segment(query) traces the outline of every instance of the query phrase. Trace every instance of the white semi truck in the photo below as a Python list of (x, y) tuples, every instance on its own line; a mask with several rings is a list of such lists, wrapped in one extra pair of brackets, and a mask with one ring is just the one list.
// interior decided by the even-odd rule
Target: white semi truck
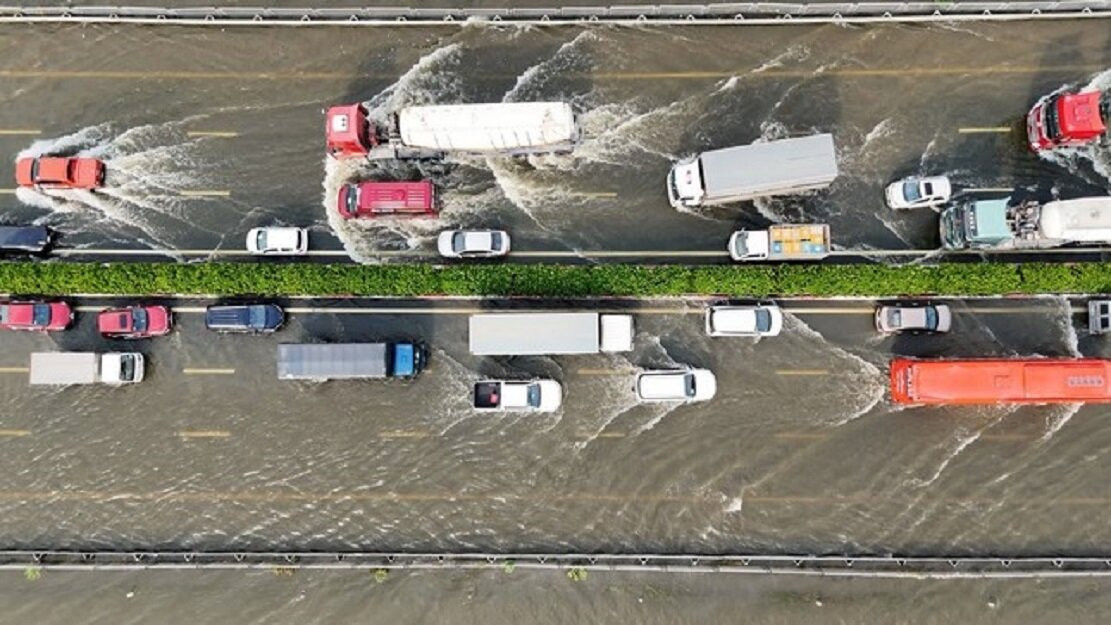
[(579, 138), (579, 129), (573, 109), (565, 102), (524, 102), (518, 103), (462, 104), (406, 107), (391, 115), (388, 124), (380, 125), (369, 119), (367, 106), (359, 104), (332, 107), (326, 114), (327, 154), (338, 158), (361, 157), (373, 160), (392, 159), (421, 159), (442, 158), (451, 153), (520, 155), (571, 151)]
[(141, 382), (144, 376), (144, 358), (142, 354), (130, 352), (121, 353), (67, 352), (37, 352), (31, 354), (30, 369), (30, 385), (74, 385), (97, 384), (120, 385)]
[(670, 204), (676, 208), (690, 208), (749, 200), (761, 197), (789, 194), (828, 187), (838, 175), (835, 146), (831, 134), (820, 134), (804, 137), (792, 138), (708, 151), (674, 165), (667, 178), (667, 191)]
[(469, 345), (471, 353), (477, 355), (538, 355), (589, 354), (603, 352), (625, 352), (633, 350), (634, 326), (632, 315), (623, 314), (573, 313), (564, 312), (550, 313), (527, 312), (472, 315), (469, 320)]
[(1030, 201), (1015, 203), (1009, 198), (979, 200), (952, 206), (943, 211), (940, 220), (940, 235), (945, 249), (1032, 249), (1058, 247), (1070, 244), (1111, 244), (1111, 196), (1103, 196), (1053, 201), (1042, 204)]

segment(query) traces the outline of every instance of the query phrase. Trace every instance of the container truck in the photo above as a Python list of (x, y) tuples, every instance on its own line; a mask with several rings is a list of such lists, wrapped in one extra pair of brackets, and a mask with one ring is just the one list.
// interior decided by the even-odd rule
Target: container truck
[(96, 384), (120, 385), (141, 382), (144, 376), (144, 358), (142, 354), (131, 352), (118, 353), (70, 352), (39, 352), (31, 354), (30, 369), (30, 385), (55, 385)]
[(1111, 387), (1108, 383), (1111, 372), (1111, 360), (1038, 358), (1021, 359), (924, 360), (897, 358), (892, 361), (890, 371), (890, 388), (893, 401), (900, 404), (995, 404), (999, 403), (1028, 404), (1101, 402), (1111, 401)]
[(1052, 201), (1042, 204), (1030, 201), (1012, 205), (1011, 198), (972, 201), (952, 206), (942, 212), (939, 226), (942, 244), (945, 249), (1032, 249), (1057, 247), (1073, 243), (1111, 243), (1111, 196)]
[(832, 134), (821, 134), (805, 137), (786, 139), (708, 151), (674, 165), (667, 178), (667, 191), (670, 204), (676, 208), (707, 206), (754, 199), (761, 197), (797, 193), (829, 186), (838, 174), (835, 149)]
[(326, 112), (327, 153), (336, 158), (361, 157), (372, 160), (395, 159), (425, 159), (442, 158), (451, 153), (520, 155), (571, 151), (579, 137), (579, 129), (571, 105), (561, 102), (527, 102), (519, 103), (466, 104), (406, 107), (391, 115), (387, 124), (382, 126), (369, 119), (366, 105), (356, 104), (333, 107)]
[(278, 378), (282, 380), (302, 380), (323, 381), (335, 379), (362, 379), (413, 378), (421, 372), (427, 360), (426, 350), (420, 345), (409, 342), (387, 343), (297, 344), (282, 344), (278, 346)]
[(632, 314), (565, 313), (516, 313), (472, 315), (469, 320), (469, 345), (471, 353), (477, 355), (538, 355), (589, 354), (603, 352), (625, 352), (633, 350), (634, 328)]
[(830, 230), (827, 224), (781, 224), (771, 226), (766, 230), (753, 231), (745, 230), (735, 231), (729, 239), (728, 250), (731, 258), (738, 262), (761, 261), (820, 260), (830, 254)]
[(1027, 137), (1031, 150), (1042, 151), (1068, 147), (1077, 147), (1096, 142), (1106, 134), (1107, 126), (1111, 121), (1111, 92), (1103, 93), (1095, 89), (1083, 89), (1078, 92), (1062, 92), (1049, 95), (1038, 101), (1029, 112), (1026, 119)]

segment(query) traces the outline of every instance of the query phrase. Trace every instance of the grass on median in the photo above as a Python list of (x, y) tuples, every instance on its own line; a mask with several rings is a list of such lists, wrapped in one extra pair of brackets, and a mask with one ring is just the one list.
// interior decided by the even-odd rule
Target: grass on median
[(1111, 263), (1037, 263), (1015, 264), (980, 263), (903, 266), (873, 264), (825, 265), (636, 266), (632, 265), (579, 266), (553, 265), (461, 265), (442, 267), (421, 264), (368, 266), (364, 265), (209, 263), (114, 263), (0, 262), (0, 293), (58, 295), (81, 293), (110, 293), (126, 295), (207, 294), (223, 296), (237, 295), (408, 296), (516, 296), (557, 297), (718, 295), (740, 297), (787, 296), (1001, 295), (1012, 294), (1111, 292)]

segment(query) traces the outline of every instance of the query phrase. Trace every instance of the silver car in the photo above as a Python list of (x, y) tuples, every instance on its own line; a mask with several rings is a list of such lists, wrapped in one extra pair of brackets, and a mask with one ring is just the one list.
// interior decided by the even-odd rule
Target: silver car
[(722, 306), (712, 306), (706, 311), (705, 326), (707, 334), (712, 337), (735, 336), (760, 337), (765, 336), (777, 336), (781, 331), (783, 324), (783, 314), (777, 305)]
[(894, 334), (906, 332), (943, 333), (950, 331), (952, 316), (948, 305), (938, 304), (908, 303), (904, 304), (878, 306), (875, 312), (875, 328), (882, 334)]

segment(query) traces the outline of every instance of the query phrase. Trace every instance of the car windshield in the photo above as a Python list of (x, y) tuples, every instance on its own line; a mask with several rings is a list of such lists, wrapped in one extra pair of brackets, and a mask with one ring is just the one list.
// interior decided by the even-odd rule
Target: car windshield
[(527, 402), (530, 407), (537, 408), (540, 406), (541, 396), (539, 384), (530, 384), (527, 393)]
[(256, 243), (259, 250), (263, 250), (267, 249), (267, 234), (265, 230), (260, 230), (257, 235)]
[(741, 257), (745, 257), (748, 253), (747, 248), (745, 244), (745, 237), (742, 235), (734, 238), (734, 249), (736, 256)]
[(696, 388), (695, 375), (687, 373), (684, 377), (684, 383), (685, 393), (687, 397), (695, 397)]
[(346, 212), (350, 215), (355, 215), (358, 198), (358, 188), (354, 186), (346, 186), (345, 205)]
[(938, 316), (936, 308), (932, 306), (928, 306), (925, 310), (925, 324), (928, 330), (936, 330), (938, 326)]
[(1045, 135), (1054, 140), (1060, 138), (1060, 130), (1057, 107), (1059, 97), (1055, 96), (1047, 100), (1043, 107), (1045, 118)]
[[(131, 311), (133, 322), (133, 330), (137, 332), (147, 331), (149, 322), (149, 318), (146, 310), (139, 308), (133, 308)], [(120, 324), (124, 327), (126, 323), (126, 319), (121, 319), (124, 323)]]
[(889, 327), (893, 328), (897, 328), (901, 327), (901, 310), (894, 308), (888, 310), (888, 323)]
[(766, 332), (770, 331), (772, 323), (772, 317), (769, 311), (765, 309), (758, 309), (755, 311), (756, 325), (756, 329), (761, 332)]
[(452, 250), (456, 253), (463, 253), (465, 250), (465, 236), (462, 232), (458, 232), (453, 235), (452, 240)]
[(903, 194), (905, 199), (909, 202), (913, 202), (922, 198), (917, 181), (908, 181), (903, 184)]
[(491, 250), (497, 250), (501, 249), (502, 245), (502, 235), (499, 233), (491, 233), (490, 238), (490, 246)]
[(50, 306), (46, 304), (34, 304), (32, 314), (33, 324), (37, 326), (44, 326), (50, 324)]
[(120, 378), (123, 381), (133, 381), (135, 376), (135, 361), (133, 357), (129, 355), (127, 355), (120, 358), (121, 365)]
[(38, 181), (40, 164), (38, 158), (32, 160), (31, 167), (31, 179), (34, 183)]
[(264, 328), (266, 325), (266, 309), (262, 306), (250, 306), (248, 309), (248, 325), (252, 328)]

